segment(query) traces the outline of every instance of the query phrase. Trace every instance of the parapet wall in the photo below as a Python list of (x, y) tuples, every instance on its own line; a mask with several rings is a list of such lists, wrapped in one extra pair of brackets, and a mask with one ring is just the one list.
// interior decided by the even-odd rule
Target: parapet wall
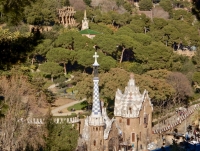
[[(73, 117), (71, 118), (53, 118), (53, 119), (56, 124), (65, 123), (63, 122), (71, 123), (69, 124), (79, 123), (80, 121), (78, 117)], [(24, 119), (22, 118), (18, 121), (23, 122), (27, 122), (29, 124), (35, 124), (40, 125), (45, 123), (45, 118), (32, 118)]]

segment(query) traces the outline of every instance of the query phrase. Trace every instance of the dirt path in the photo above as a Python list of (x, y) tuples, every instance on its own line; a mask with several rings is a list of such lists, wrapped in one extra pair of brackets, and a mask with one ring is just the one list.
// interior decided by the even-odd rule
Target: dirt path
[(76, 113), (81, 112), (81, 110), (73, 111), (73, 112), (66, 110), (65, 113), (59, 113), (59, 111), (63, 111), (62, 110), (67, 108), (75, 104), (80, 103), (86, 100), (86, 98), (83, 99), (79, 101), (75, 101), (65, 104), (61, 106), (57, 107), (51, 111), (52, 115), (55, 116), (62, 116), (71, 115), (71, 113)]

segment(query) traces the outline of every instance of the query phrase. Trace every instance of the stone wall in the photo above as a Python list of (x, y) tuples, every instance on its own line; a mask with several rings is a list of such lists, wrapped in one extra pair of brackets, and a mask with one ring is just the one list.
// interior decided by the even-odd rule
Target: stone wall
[[(74, 117), (70, 118), (61, 117), (59, 118), (53, 118), (54, 122), (58, 124), (61, 123), (67, 122), (68, 123), (74, 124), (75, 123), (79, 123), (80, 121), (78, 117)], [(44, 124), (46, 119), (44, 118), (32, 118), (24, 119), (22, 118), (17, 121), (22, 122), (27, 122), (29, 124), (34, 124), (39, 125)]]
[(105, 151), (114, 150), (118, 151), (119, 149), (119, 136), (118, 138), (119, 134), (118, 129), (116, 124), (117, 123), (113, 122), (110, 133), (109, 132), (109, 136), (107, 140), (106, 138), (104, 145), (105, 145), (104, 148)]
[[(152, 108), (149, 103), (150, 103), (149, 99), (146, 99), (143, 103), (142, 109), (140, 110), (139, 117), (137, 118), (132, 118), (116, 117), (116, 121), (122, 131), (122, 133), (123, 141), (124, 145), (128, 145), (130, 146), (134, 145), (136, 148), (145, 149), (151, 138), (152, 132)], [(147, 122), (145, 125), (145, 118), (147, 118)], [(148, 114), (148, 118), (147, 116)]]

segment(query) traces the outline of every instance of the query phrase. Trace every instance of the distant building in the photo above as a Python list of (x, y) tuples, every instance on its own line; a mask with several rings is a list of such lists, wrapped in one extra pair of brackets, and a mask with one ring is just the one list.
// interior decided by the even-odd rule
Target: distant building
[(60, 24), (62, 24), (66, 27), (71, 26), (75, 26), (77, 25), (75, 20), (74, 17), (74, 13), (75, 15), (76, 11), (74, 11), (74, 8), (70, 6), (66, 6), (68, 7), (64, 7), (60, 9), (58, 9), (58, 15)]
[(87, 18), (86, 13), (86, 9), (84, 12), (84, 19), (82, 21), (82, 26), (81, 30), (89, 29), (89, 20)]
[(115, 96), (115, 103), (114, 110), (115, 122), (117, 122), (122, 134), (123, 142), (122, 140), (121, 145), (128, 145), (128, 147), (134, 146), (135, 147), (140, 149), (141, 150), (146, 149), (147, 145), (149, 142), (151, 137), (152, 129), (152, 118), (153, 106), (151, 103), (150, 99), (146, 90), (141, 94), (138, 87), (135, 85), (135, 81), (133, 75), (131, 75), (128, 84), (125, 89), (124, 93), (123, 93), (118, 89)]
[(93, 39), (98, 33), (99, 35), (99, 33), (90, 29), (89, 28), (89, 20), (87, 18), (86, 13), (86, 9), (84, 12), (84, 19), (82, 21), (82, 27), (80, 32), (83, 36), (87, 36), (88, 38)]
[(93, 84), (94, 84), (93, 91), (93, 101), (92, 112), (90, 116), (86, 118), (84, 124), (82, 132), (82, 140), (83, 144), (86, 144), (87, 151), (117, 151), (120, 149), (121, 151), (130, 150), (134, 148), (140, 151), (146, 150), (148, 144), (150, 140), (152, 132), (152, 116), (153, 106), (146, 90), (145, 90), (142, 95), (139, 91), (139, 87), (135, 86), (135, 80), (132, 74), (128, 83), (123, 94), (119, 89), (116, 92), (114, 108), (114, 116), (111, 120), (107, 115), (106, 110), (103, 105), (104, 104), (100, 100), (98, 82), (99, 84), (98, 69), (99, 65), (97, 61), (98, 56), (96, 51), (94, 56), (95, 60), (93, 65), (94, 69), (94, 73)]
[(86, 36), (91, 39), (93, 39), (96, 35), (100, 34), (99, 33), (90, 29), (86, 29), (79, 32), (83, 35), (81, 36)]

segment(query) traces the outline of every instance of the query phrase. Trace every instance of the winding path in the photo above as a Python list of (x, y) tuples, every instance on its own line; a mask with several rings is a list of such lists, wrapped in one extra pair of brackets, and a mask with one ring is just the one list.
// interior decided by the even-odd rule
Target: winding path
[(78, 103), (84, 102), (86, 99), (86, 98), (83, 99), (78, 101), (74, 101), (70, 103), (65, 104), (52, 110), (51, 111), (52, 115), (55, 116), (64, 116), (71, 115), (71, 113), (77, 113), (81, 111), (78, 110), (74, 112), (68, 111), (70, 112), (64, 113), (57, 113), (60, 111), (64, 109), (74, 105)]

